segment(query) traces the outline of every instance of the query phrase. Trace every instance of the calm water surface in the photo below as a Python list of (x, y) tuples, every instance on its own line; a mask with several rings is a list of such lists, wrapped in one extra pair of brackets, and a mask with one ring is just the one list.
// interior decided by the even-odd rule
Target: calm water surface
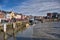
[[(16, 38), (16, 40), (60, 40), (60, 22), (47, 22), (43, 23), (38, 23), (34, 25), (31, 26), (22, 32), (17, 33)], [(13, 40), (13, 38), (9, 39), (12, 40)]]

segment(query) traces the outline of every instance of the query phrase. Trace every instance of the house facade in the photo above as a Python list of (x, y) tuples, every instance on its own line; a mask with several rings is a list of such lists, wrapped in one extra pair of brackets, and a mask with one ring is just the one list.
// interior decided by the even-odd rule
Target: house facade
[(4, 19), (5, 17), (5, 13), (1, 11), (0, 12), (0, 19)]

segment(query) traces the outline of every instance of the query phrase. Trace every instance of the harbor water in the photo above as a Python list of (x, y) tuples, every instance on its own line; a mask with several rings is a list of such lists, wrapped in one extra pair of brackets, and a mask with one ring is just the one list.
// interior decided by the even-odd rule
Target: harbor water
[[(18, 32), (16, 35), (16, 40), (60, 40), (60, 22), (45, 22), (43, 23), (39, 22), (39, 23), (29, 26), (28, 28), (21, 32)], [(9, 39), (9, 40), (13, 40), (13, 37)]]

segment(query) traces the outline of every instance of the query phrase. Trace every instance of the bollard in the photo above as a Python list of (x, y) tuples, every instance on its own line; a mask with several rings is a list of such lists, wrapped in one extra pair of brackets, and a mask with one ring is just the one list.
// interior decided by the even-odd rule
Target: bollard
[(16, 34), (15, 30), (16, 32), (15, 27), (15, 23), (12, 23), (13, 25), (12, 24), (13, 28), (13, 36), (14, 40), (16, 40)]
[(6, 29), (6, 22), (4, 25), (4, 40), (7, 40)]
[(15, 23), (13, 23), (13, 27), (15, 30)]

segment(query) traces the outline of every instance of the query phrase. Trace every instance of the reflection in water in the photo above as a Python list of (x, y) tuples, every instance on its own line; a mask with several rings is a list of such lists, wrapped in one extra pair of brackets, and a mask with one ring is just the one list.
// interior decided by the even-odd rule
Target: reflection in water
[(60, 28), (60, 27), (52, 27), (57, 29), (58, 28)]
[[(60, 40), (60, 22), (47, 22), (43, 23), (39, 23), (34, 25), (36, 26), (32, 26), (28, 28), (22, 32), (19, 32), (16, 37), (17, 40)], [(13, 39), (12, 38), (12, 40), (13, 40)]]
[(54, 33), (49, 33), (47, 34), (53, 35), (60, 38), (60, 34)]
[(21, 37), (17, 37), (17, 40), (49, 40), (51, 39), (43, 38), (29, 38)]

